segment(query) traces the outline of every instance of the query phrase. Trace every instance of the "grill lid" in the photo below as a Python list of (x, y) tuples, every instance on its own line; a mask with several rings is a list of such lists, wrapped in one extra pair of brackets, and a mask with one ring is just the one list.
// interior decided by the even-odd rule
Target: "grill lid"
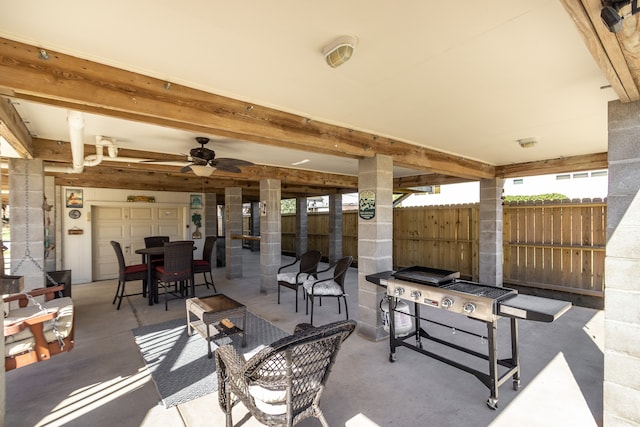
[(396, 279), (409, 281), (420, 284), (441, 286), (442, 285), (460, 277), (460, 273), (458, 272), (440, 269), (418, 266), (411, 266), (397, 271), (393, 275)]

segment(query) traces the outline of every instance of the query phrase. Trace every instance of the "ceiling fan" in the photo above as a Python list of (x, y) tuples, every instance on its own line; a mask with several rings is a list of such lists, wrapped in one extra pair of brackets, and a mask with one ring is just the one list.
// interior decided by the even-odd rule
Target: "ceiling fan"
[(209, 138), (205, 137), (195, 137), (196, 141), (200, 144), (200, 147), (192, 148), (189, 153), (191, 164), (183, 167), (179, 172), (193, 172), (199, 176), (209, 176), (214, 170), (218, 170), (226, 172), (237, 173), (241, 172), (240, 166), (250, 166), (254, 164), (248, 161), (231, 158), (216, 158), (214, 151), (204, 146), (209, 142)]

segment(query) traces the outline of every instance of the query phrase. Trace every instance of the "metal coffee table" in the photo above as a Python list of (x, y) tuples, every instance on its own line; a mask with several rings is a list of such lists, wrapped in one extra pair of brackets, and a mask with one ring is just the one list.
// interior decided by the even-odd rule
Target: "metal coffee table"
[[(236, 334), (241, 333), (243, 337), (242, 342), (242, 347), (246, 347), (246, 334), (245, 330), (246, 322), (246, 307), (242, 304), (222, 294), (216, 294), (211, 296), (199, 298), (190, 298), (186, 300), (186, 308), (188, 335), (192, 336), (194, 328), (203, 338), (207, 339), (208, 351), (208, 357), (212, 359), (213, 353), (211, 347), (211, 341)], [(235, 325), (231, 327), (225, 326), (221, 320), (242, 316), (242, 328)], [(197, 319), (192, 321), (192, 313)], [(215, 332), (212, 336), (212, 327)]]

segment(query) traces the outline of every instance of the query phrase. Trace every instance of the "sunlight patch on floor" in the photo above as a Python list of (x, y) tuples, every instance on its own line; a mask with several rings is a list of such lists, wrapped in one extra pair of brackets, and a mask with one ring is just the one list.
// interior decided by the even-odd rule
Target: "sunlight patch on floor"
[[(516, 425), (531, 427), (597, 427), (597, 424), (563, 353), (558, 353), (536, 377), (528, 384), (522, 384), (516, 398), (506, 407), (498, 407), (499, 414), (489, 427), (511, 427)], [(511, 390), (506, 390), (502, 393), (511, 393)], [(506, 388), (510, 382), (506, 382)]]
[(379, 427), (379, 425), (372, 421), (367, 417), (361, 413), (359, 413), (345, 422), (345, 427)]
[(110, 381), (99, 383), (80, 389), (61, 402), (53, 409), (51, 413), (41, 420), (35, 427), (44, 426), (51, 427), (64, 425), (70, 422), (109, 402), (124, 396), (128, 393), (141, 387), (151, 379), (150, 374), (146, 367), (140, 369), (136, 374), (123, 377), (119, 376)]

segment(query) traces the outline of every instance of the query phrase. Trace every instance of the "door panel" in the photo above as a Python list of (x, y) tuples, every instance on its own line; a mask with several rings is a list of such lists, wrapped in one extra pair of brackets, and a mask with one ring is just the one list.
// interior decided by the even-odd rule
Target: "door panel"
[(135, 254), (135, 250), (144, 247), (144, 237), (152, 235), (167, 235), (172, 240), (184, 240), (184, 214), (185, 208), (177, 207), (140, 207), (131, 205), (119, 207), (107, 207), (93, 206), (92, 211), (92, 245), (93, 257), (92, 274), (93, 280), (104, 280), (118, 277), (118, 265), (116, 256), (110, 242), (112, 240), (118, 241), (121, 245), (126, 264), (140, 263), (142, 259), (141, 255)]

